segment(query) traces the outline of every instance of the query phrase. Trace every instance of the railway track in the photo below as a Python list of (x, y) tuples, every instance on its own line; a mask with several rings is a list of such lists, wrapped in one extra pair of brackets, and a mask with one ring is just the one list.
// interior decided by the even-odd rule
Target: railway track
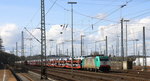
[(149, 79), (150, 81), (149, 73), (150, 75), (150, 72), (138, 71), (129, 71), (126, 73), (122, 73), (117, 75), (122, 75), (129, 76), (136, 77), (139, 78), (137, 77)]
[[(91, 79), (92, 77), (92, 76), (98, 79), (100, 78), (98, 77), (101, 76), (101, 78), (100, 79), (105, 80), (112, 81), (116, 81), (116, 80), (120, 81), (124, 80), (131, 81), (146, 81), (150, 80), (150, 79), (146, 78), (146, 80), (144, 76), (144, 78), (140, 76), (135, 76), (135, 74), (131, 74), (127, 73), (123, 72), (125, 73), (118, 73), (114, 72), (106, 73), (95, 72), (83, 71), (77, 70), (79, 71), (75, 70), (74, 73), (75, 75), (75, 72), (78, 76), (78, 74), (89, 75)], [(51, 69), (51, 71), (58, 72), (62, 72), (62, 73), (67, 71), (65, 70), (64, 72), (62, 69), (58, 71), (58, 69), (54, 70), (56, 69), (55, 68)], [(70, 73), (72, 71), (68, 70), (67, 73)]]
[[(148, 77), (149, 75), (147, 74), (143, 75), (141, 75), (145, 73), (143, 73), (138, 75), (136, 72), (129, 71), (127, 72), (113, 72), (113, 71), (108, 73), (96, 72), (83, 71), (79, 70), (73, 70), (73, 71), (72, 73), (71, 69), (54, 68), (53, 68), (48, 68), (47, 70), (48, 76), (57, 80), (62, 81), (150, 81), (150, 77)], [(38, 69), (34, 69), (34, 71), (39, 71), (40, 73), (40, 70)]]
[[(150, 72), (140, 71), (128, 70), (130, 71), (112, 71), (108, 73), (103, 73), (104, 74), (108, 74), (106, 75), (110, 74), (117, 75), (121, 76), (119, 75), (124, 76), (134, 77), (138, 78), (139, 77), (145, 79), (143, 78), (150, 79), (149, 75), (150, 73)], [(66, 71), (70, 71), (70, 69), (63, 69), (57, 68), (53, 68), (53, 70), (56, 69), (62, 71), (62, 70)], [(86, 71), (77, 70), (79, 71), (75, 70), (75, 72), (84, 72)], [(101, 74), (102, 74), (102, 72), (99, 72), (95, 73), (94, 71), (94, 74), (98, 74), (96, 73)], [(90, 73), (89, 71), (89, 73), (92, 75), (93, 75), (93, 72)], [(88, 71), (85, 72), (87, 73)]]
[(17, 73), (17, 74), (21, 79), (21, 81), (35, 81), (33, 80), (25, 73)]
[[(71, 79), (63, 76), (61, 74), (55, 73), (47, 72), (48, 77), (49, 77), (56, 80), (57, 81), (57, 80), (60, 81), (77, 81), (75, 79)], [(35, 72), (40, 74), (42, 72), (38, 69), (33, 69), (35, 70), (32, 69), (31, 71)]]

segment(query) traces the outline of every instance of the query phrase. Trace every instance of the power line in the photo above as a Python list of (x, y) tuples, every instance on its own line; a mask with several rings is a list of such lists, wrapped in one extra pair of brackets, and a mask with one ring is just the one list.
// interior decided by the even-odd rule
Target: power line
[(144, 15), (150, 13), (150, 11), (144, 13), (131, 18), (128, 20), (131, 20)]
[[(73, 12), (79, 15), (84, 16), (90, 18), (99, 19), (99, 18), (94, 17), (83, 14), (76, 11)], [(55, 0), (54, 4), (56, 4), (60, 7), (64, 9), (66, 11), (70, 11), (70, 10), (64, 7), (56, 2), (58, 0)], [(116, 22), (118, 21), (114, 21), (106, 19), (102, 18), (104, 19), (100, 19), (101, 20), (99, 21), (103, 20), (111, 22)], [(108, 16), (113, 13), (113, 12), (108, 15)], [(116, 11), (120, 9), (121, 8), (117, 9)], [(99, 22), (100, 21), (97, 22), (95, 24)], [(39, 25), (38, 23), (37, 27)], [(86, 30), (85, 28), (84, 30)], [(49, 0), (49, 1), (50, 1), (51, 0)], [(52, 6), (53, 6), (53, 5), (52, 4)], [(93, 23), (93, 25), (94, 25), (94, 24)], [(88, 28), (87, 27), (87, 29), (88, 29)]]
[[(92, 25), (94, 25), (98, 23), (103, 20), (104, 20), (105, 17), (106, 18), (119, 10), (127, 5), (127, 3), (123, 5), (122, 5), (117, 9), (109, 13), (109, 14), (102, 19), (99, 20)], [(89, 28), (85, 29), (84, 31), (88, 29)]]
[[(92, 32), (86, 32), (84, 33), (89, 33), (90, 35), (99, 31), (100, 30), (96, 30)], [(114, 26), (120, 24), (118, 23), (111, 25), (110, 25), (109, 29), (110, 28)], [(107, 27), (107, 29), (108, 29), (108, 28)]]
[[(122, 5), (117, 9), (108, 14), (105, 18), (111, 15), (120, 9), (121, 9), (126, 6), (127, 6), (128, 3), (132, 1), (133, 0), (130, 0), (126, 2), (126, 3)], [(94, 24), (94, 25), (101, 21), (103, 19), (100, 20), (95, 23)]]
[(26, 26), (27, 28), (31, 22), (32, 23), (33, 20), (37, 14), (40, 9), (40, 7), (34, 14), (31, 18), (29, 22)]
[[(95, 3), (91, 3), (85, 2), (87, 3), (82, 3), (80, 4), (85, 4), (98, 5), (102, 5), (107, 6), (105, 5), (110, 6), (120, 6), (122, 5), (118, 5), (106, 4), (101, 4)], [(92, 0), (92, 2), (93, 2), (93, 1)]]
[(125, 17), (130, 15), (134, 14), (134, 15), (138, 13), (138, 14), (141, 13), (146, 12), (144, 11), (149, 11), (150, 9), (146, 9), (132, 13), (125, 15)]
[[(84, 14), (81, 13), (74, 10), (74, 14), (75, 13), (79, 15), (84, 16), (89, 18), (100, 19), (95, 17), (94, 17)], [(58, 6), (62, 8), (66, 11), (70, 11), (70, 10), (57, 3), (56, 3)], [(115, 21), (114, 21), (106, 19), (101, 19), (104, 20), (112, 22), (117, 22)], [(50, 1), (51, 0), (49, 0), (49, 1)]]
[[(79, 15), (84, 16), (89, 18), (100, 19), (95, 17), (94, 17), (84, 14), (83, 14), (79, 12), (75, 11), (73, 12)], [(56, 3), (58, 6), (62, 8), (66, 11), (70, 11), (70, 10), (57, 3)], [(115, 21), (114, 21), (106, 19), (101, 19), (104, 20), (111, 22), (117, 22)]]
[[(130, 0), (128, 1), (124, 4), (120, 6), (121, 7), (113, 11), (106, 16), (104, 17), (106, 18), (114, 13), (119, 10), (126, 6), (127, 6), (128, 3), (134, 0)], [(104, 18), (99, 20), (93, 24), (92, 25), (92, 26), (98, 23), (104, 19)], [(88, 29), (87, 27), (85, 30), (84, 28), (84, 31)], [(94, 32), (95, 32), (95, 31), (94, 30)]]
[(41, 41), (35, 37), (32, 33), (27, 30), (26, 27), (24, 29), (35, 39), (40, 43), (41, 43)]
[[(47, 15), (56, 3), (58, 1), (56, 0), (55, 0), (51, 7), (49, 8), (45, 15)], [(51, 0), (49, 0), (49, 1), (50, 1)]]
[[(51, 7), (49, 8), (45, 15), (46, 16), (50, 11), (56, 3), (58, 1), (56, 0), (55, 0)], [(40, 20), (39, 22), (36, 26), (37, 28), (40, 24)], [(50, 1), (51, 0), (49, 0), (49, 1)]]

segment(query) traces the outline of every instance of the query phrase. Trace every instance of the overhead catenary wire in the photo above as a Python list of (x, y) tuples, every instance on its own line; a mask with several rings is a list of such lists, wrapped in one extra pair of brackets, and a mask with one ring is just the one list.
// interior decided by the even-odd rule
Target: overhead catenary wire
[[(125, 15), (124, 16), (124, 17), (131, 16), (133, 14), (134, 14), (134, 15), (138, 13), (138, 14), (141, 13), (142, 13), (142, 14), (132, 17), (129, 19), (130, 21), (138, 17), (143, 16), (146, 14), (150, 13), (150, 10), (149, 12), (150, 9), (145, 9), (143, 10), (129, 14)], [(112, 20), (111, 18), (110, 20)], [(131, 2), (131, 1), (130, 0), (130, 2)], [(147, 13), (147, 11), (148, 11), (148, 12)], [(143, 13), (144, 12), (146, 13)]]
[(35, 39), (40, 43), (41, 43), (41, 41), (35, 37), (32, 33), (27, 30), (26, 27), (24, 29)]
[[(98, 18), (84, 14), (81, 13), (74, 10), (74, 14), (75, 13), (79, 15), (84, 16), (89, 18), (100, 19)], [(58, 6), (66, 11), (72, 11), (64, 7), (56, 2), (55, 4), (59, 5)], [(111, 22), (116, 22), (118, 21), (114, 21), (107, 19), (101, 19), (104, 20)], [(49, 1), (50, 1), (51, 0), (49, 0)]]
[[(84, 14), (81, 13), (74, 10), (74, 13), (79, 15), (84, 16), (90, 18), (98, 19), (99, 21), (99, 18), (94, 17)], [(66, 11), (70, 11), (70, 10), (64, 7), (56, 2), (55, 4), (58, 5), (58, 6)], [(112, 22), (116, 22), (118, 21), (114, 21), (107, 19), (103, 19), (105, 18), (101, 19), (107, 21)]]
[[(48, 13), (49, 11), (54, 5), (55, 4), (56, 4), (63, 8), (64, 10), (69, 11), (71, 11), (62, 6), (58, 4), (57, 3), (56, 1), (58, 0), (55, 0), (53, 4), (50, 8), (49, 7)], [(89, 16), (76, 12), (79, 14), (83, 16), (90, 17), (91, 19), (91, 16)], [(133, 0), (129, 0), (129, 2), (128, 0), (126, 4), (132, 1)], [(106, 20), (108, 19), (103, 19)], [(112, 20), (107, 20), (110, 21)], [(112, 22), (114, 22), (113, 20)], [(51, 0), (49, 0), (49, 1), (50, 1)]]
[(37, 14), (40, 9), (40, 7), (34, 14), (31, 18), (29, 22), (26, 26), (27, 27), (30, 25)]
[[(115, 4), (117, 5), (109, 4), (105, 4), (93, 3), (84, 2), (84, 3), (81, 2), (81, 4), (85, 4), (88, 5), (88, 4), (93, 5), (101, 5), (106, 6), (104, 5), (113, 6), (122, 6), (120, 5), (119, 5)], [(112, 3), (112, 2), (111, 1), (111, 3)]]
[[(51, 7), (49, 8), (45, 15), (47, 15), (56, 3), (58, 0), (55, 0)], [(50, 1), (51, 0), (49, 0), (49, 1)]]
[[(75, 11), (76, 12), (73, 12), (86, 17), (98, 19), (98, 18), (90, 16), (83, 14), (80, 13)], [(67, 11), (71, 11), (68, 9), (67, 9), (59, 4), (55, 2), (55, 4), (56, 4), (60, 7)], [(106, 19), (102, 19), (100, 20), (104, 20), (112, 22), (117, 22), (115, 21), (114, 21)], [(51, 0), (49, 0), (49, 1), (50, 1)], [(132, 0), (130, 0), (130, 1), (131, 1)], [(127, 3), (126, 2), (126, 4), (127, 4)], [(121, 8), (122, 8), (122, 7), (121, 6)]]
[(134, 15), (138, 13), (138, 14), (141, 13), (146, 12), (150, 10), (150, 8), (146, 9), (139, 11), (132, 13), (125, 15), (123, 16), (125, 17), (129, 16), (134, 14)]
[(130, 18), (130, 20), (131, 20), (144, 15), (150, 13), (150, 11), (143, 13), (134, 17)]
[[(45, 17), (47, 15), (54, 6), (56, 4), (57, 0), (55, 0), (53, 4), (52, 3), (52, 7), (51, 5), (48, 10), (45, 14)], [(35, 26), (38, 27), (40, 23), (40, 22), (39, 20), (39, 23)], [(51, 0), (49, 0), (49, 1), (50, 1)]]
[(83, 13), (83, 15), (84, 15), (84, 14)]
[[(82, 30), (87, 30), (87, 29), (92, 27), (92, 29), (93, 31), (94, 27), (93, 21), (90, 25), (90, 27), (86, 27), (86, 28)], [(103, 18), (102, 19), (103, 20), (111, 22), (115, 22), (116, 23), (118, 21), (114, 21), (109, 19), (110, 20)], [(112, 0), (110, 3), (106, 4), (108, 8), (108, 5), (113, 5), (111, 4), (115, 2), (115, 0)], [(101, 18), (99, 18), (91, 16), (92, 22), (94, 18), (95, 19), (99, 19), (98, 20)], [(101, 11), (105, 8), (99, 10), (101, 10)], [(81, 15), (82, 15), (82, 14), (81, 13)], [(84, 14), (83, 13), (83, 15), (84, 15)]]
[[(142, 31), (138, 31), (136, 32), (130, 33), (129, 35), (133, 34), (137, 34), (142, 33)], [(113, 34), (118, 34), (116, 33), (111, 33), (111, 36)], [(98, 30), (96, 31), (93, 32), (95, 33), (96, 32), (100, 30)], [(93, 33), (90, 33), (90, 35), (93, 34)], [(107, 33), (108, 34), (110, 34), (110, 33), (111, 32)], [(114, 37), (110, 37), (108, 38), (112, 38)], [(86, 35), (87, 35), (87, 34), (86, 33)]]
[[(124, 15), (124, 19), (126, 17), (134, 15), (133, 17), (130, 18), (130, 21), (134, 20), (134, 19), (141, 16), (144, 16), (144, 14), (148, 14), (150, 9), (144, 9), (145, 10), (138, 11), (136, 12)], [(145, 13), (136, 17), (135, 17), (135, 14)], [(116, 17), (114, 17), (113, 19), (116, 19)], [(148, 12), (147, 11), (148, 11)], [(135, 17), (135, 18), (134, 18)], [(112, 19), (111, 19), (112, 20)]]
[[(124, 4), (122, 5), (117, 9), (108, 14), (105, 18), (111, 15), (117, 11), (125, 7), (125, 5), (126, 7), (128, 3), (132, 1), (133, 0), (130, 0), (128, 1)], [(94, 25), (101, 21), (100, 19), (99, 21), (95, 22)]]
[[(106, 18), (119, 10), (126, 6), (127, 6), (128, 3), (132, 1), (133, 0), (130, 0), (128, 1), (124, 4), (119, 7), (119, 8), (115, 10), (110, 13), (102, 19), (99, 20), (92, 25), (95, 25), (101, 21), (105, 19), (104, 18)], [(84, 31), (88, 29), (87, 27)]]
[[(98, 32), (100, 30), (96, 30), (91, 32), (86, 32), (84, 33), (89, 33), (89, 35), (93, 34)], [(109, 29), (110, 28), (111, 28), (115, 26), (116, 25), (117, 28), (118, 26), (117, 25), (120, 23), (116, 23), (116, 24), (110, 25)], [(107, 29), (108, 29), (108, 28), (107, 27)]]
[[(106, 18), (114, 13), (120, 9), (122, 8), (119, 8), (115, 10), (108, 14), (105, 18)], [(94, 25), (98, 23), (104, 19), (101, 19), (99, 20), (92, 25)]]
[[(108, 14), (105, 18), (111, 15), (120, 9), (126, 6), (127, 6), (128, 3), (134, 0), (130, 0), (125, 3), (126, 4), (119, 6), (121, 7), (117, 9)], [(100, 19), (100, 20), (93, 24), (94, 25), (100, 22), (102, 19)], [(98, 31), (100, 30), (98, 30), (96, 31), (95, 31), (91, 33), (90, 34), (94, 33)], [(87, 27), (84, 31), (88, 29)]]

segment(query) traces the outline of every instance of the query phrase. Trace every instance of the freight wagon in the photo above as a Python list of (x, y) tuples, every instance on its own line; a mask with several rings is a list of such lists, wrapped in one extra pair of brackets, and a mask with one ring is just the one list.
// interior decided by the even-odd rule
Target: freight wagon
[[(73, 63), (73, 67), (71, 63), (72, 63), (71, 58), (63, 58), (51, 59), (47, 59), (47, 61), (43, 61), (43, 63), (46, 63), (46, 66), (49, 67), (65, 68), (81, 69), (93, 70), (98, 71), (98, 70), (103, 71), (110, 71), (111, 68), (110, 65), (109, 57), (107, 56), (89, 56), (91, 57), (87, 56), (89, 57), (79, 58), (74, 58)], [(28, 60), (30, 61), (26, 61), (25, 65), (26, 63), (26, 65), (37, 66), (41, 66), (41, 61), (39, 60)]]

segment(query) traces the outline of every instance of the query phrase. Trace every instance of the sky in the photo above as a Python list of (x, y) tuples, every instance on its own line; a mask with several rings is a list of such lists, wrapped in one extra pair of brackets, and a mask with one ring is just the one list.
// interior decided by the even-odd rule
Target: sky
[[(131, 20), (127, 23), (128, 27), (128, 55), (133, 55), (138, 53), (135, 50), (136, 42), (133, 42), (133, 40), (138, 39), (137, 44), (137, 49), (142, 55), (142, 29), (144, 25), (146, 28), (146, 46), (148, 56), (150, 51), (149, 52), (150, 46), (149, 48), (150, 41), (149, 43), (150, 36), (148, 33), (150, 29), (150, 8), (149, 3), (150, 5), (150, 0), (45, 0), (46, 25), (47, 47), (47, 54), (56, 54), (55, 50), (56, 48), (56, 43), (60, 49), (60, 52), (66, 54), (66, 50), (69, 49), (69, 55), (71, 51), (70, 49), (71, 47), (70, 41), (71, 39), (71, 10), (70, 12), (71, 7), (70, 4), (66, 4), (70, 1), (74, 1), (78, 3), (73, 5), (74, 15), (73, 13), (74, 19), (73, 17), (74, 23), (74, 44), (75, 56), (80, 56), (80, 35), (86, 35), (83, 37), (84, 41), (83, 47), (84, 51), (84, 55), (88, 55), (91, 52), (96, 51), (104, 53), (105, 47), (105, 36), (109, 37), (108, 38), (108, 53), (116, 55), (116, 54), (120, 54), (120, 21), (123, 17), (124, 20)], [(25, 39), (25, 53), (27, 57), (31, 53), (33, 55), (40, 54), (40, 45), (24, 28), (26, 27), (36, 38), (40, 40), (40, 30), (37, 28), (40, 28), (40, 0), (0, 0), (0, 9), (1, 13), (0, 18), (0, 35), (3, 41), (4, 46), (6, 51), (9, 52), (14, 50), (15, 54), (16, 42), (18, 42), (18, 53), (20, 53), (21, 41), (21, 31), (24, 31)], [(124, 21), (124, 40), (126, 39), (125, 36), (126, 31), (125, 30), (126, 23)], [(117, 36), (119, 36), (119, 40), (118, 42)], [(32, 37), (32, 41), (28, 40)], [(30, 51), (30, 44), (32, 49)], [(48, 41), (52, 39), (54, 41)], [(98, 40), (99, 42), (94, 43)], [(119, 48), (116, 46), (119, 45)], [(62, 32), (62, 34), (59, 33)], [(124, 45), (125, 47), (125, 42)]]

